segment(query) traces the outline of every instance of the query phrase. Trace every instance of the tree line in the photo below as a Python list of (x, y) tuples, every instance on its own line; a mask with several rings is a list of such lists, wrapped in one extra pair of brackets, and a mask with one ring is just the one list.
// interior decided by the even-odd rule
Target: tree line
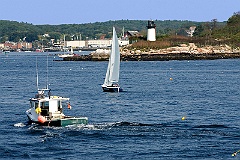
[[(4, 20), (0, 20), (0, 42), (11, 41), (16, 42), (23, 41), (30, 42), (48, 40), (53, 39), (56, 41), (62, 39), (65, 34), (66, 40), (76, 40), (83, 39), (81, 40), (92, 39), (99, 39), (100, 37), (107, 38), (111, 38), (112, 34), (112, 27), (115, 26), (119, 38), (122, 33), (124, 27), (124, 31), (137, 30), (144, 36), (140, 37), (135, 37), (137, 41), (142, 41), (146, 40), (147, 30), (147, 20), (118, 20), (114, 21), (100, 22), (81, 24), (72, 24), (50, 25), (34, 25), (29, 23)], [(240, 12), (236, 12), (225, 22), (218, 22), (216, 18), (208, 22), (198, 22), (183, 20), (185, 21), (175, 20), (153, 20), (156, 25), (156, 30), (157, 40), (160, 41), (168, 40), (171, 44), (175, 44), (185, 42), (190, 42), (190, 41), (199, 43), (200, 45), (204, 45), (216, 43), (231, 43), (238, 46), (240, 39)], [(196, 26), (195, 33), (194, 31), (193, 37), (187, 37), (187, 30), (192, 26)], [(44, 36), (46, 34), (49, 36)]]
[[(146, 24), (147, 26), (147, 20), (120, 20), (114, 21), (100, 22), (81, 24), (72, 24), (50, 25), (34, 25), (29, 23), (3, 20), (0, 20), (0, 42), (8, 41), (12, 41), (17, 42), (23, 40), (30, 42), (41, 39), (43, 34), (49, 34), (49, 39), (59, 39), (63, 38), (63, 35), (66, 35), (66, 40), (76, 39), (80, 37), (80, 33), (82, 39), (99, 39), (103, 34), (105, 38), (111, 38), (112, 34), (112, 28), (114, 25), (119, 35), (122, 33), (123, 27), (125, 31), (134, 30), (138, 30), (141, 34), (146, 35), (147, 31)], [(193, 25), (198, 25), (203, 24), (202, 22), (182, 21), (173, 20), (175, 21), (166, 20), (166, 21), (155, 20), (156, 28), (157, 35), (161, 36), (177, 32), (181, 34), (185, 34), (183, 29), (186, 29)], [(219, 22), (218, 25), (224, 25), (224, 22)]]

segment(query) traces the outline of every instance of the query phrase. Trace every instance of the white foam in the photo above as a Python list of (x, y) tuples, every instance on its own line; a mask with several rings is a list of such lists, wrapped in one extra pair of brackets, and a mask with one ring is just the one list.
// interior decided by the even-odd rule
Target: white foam
[(13, 125), (16, 127), (22, 127), (27, 126), (23, 123), (17, 123)]

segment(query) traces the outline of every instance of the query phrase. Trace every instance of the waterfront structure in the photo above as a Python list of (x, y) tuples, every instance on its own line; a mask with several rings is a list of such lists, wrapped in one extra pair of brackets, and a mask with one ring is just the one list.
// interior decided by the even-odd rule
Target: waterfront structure
[[(96, 48), (107, 48), (111, 46), (112, 42), (113, 41), (109, 39), (105, 39), (103, 40), (94, 40), (78, 41), (66, 41), (66, 47), (81, 48), (85, 47)], [(119, 39), (118, 42), (120, 46), (125, 46), (129, 44), (129, 40)]]
[(33, 46), (32, 43), (26, 42), (13, 42), (7, 41), (5, 42), (0, 44), (0, 48), (4, 50), (28, 50), (32, 49)]
[(86, 46), (86, 41), (80, 40), (82, 41), (76, 40), (78, 41), (66, 41), (65, 44), (66, 47), (80, 48), (82, 48)]
[(4, 49), (4, 43), (0, 43), (0, 49)]
[[(48, 44), (49, 45), (44, 45), (39, 41), (33, 43), (25, 42), (11, 42), (7, 41), (3, 43), (0, 43), (0, 50), (20, 51), (27, 51), (32, 50), (30, 51), (35, 51), (36, 49), (42, 51), (44, 50), (49, 51), (59, 51), (68, 50), (71, 48), (75, 49), (74, 50), (78, 49), (81, 50), (81, 48), (87, 48), (91, 49), (102, 48), (110, 48), (112, 43), (112, 40), (110, 39), (96, 39), (90, 40), (92, 39), (80, 40), (71, 40), (73, 41), (57, 40), (55, 44), (54, 41), (54, 39), (51, 39)], [(125, 46), (129, 45), (129, 41), (128, 38), (121, 38), (123, 39), (118, 39), (119, 46)]]
[(94, 40), (86, 40), (86, 47), (99, 48), (106, 48), (110, 46), (111, 46), (111, 40), (107, 39), (101, 40), (96, 40), (92, 39)]
[(147, 33), (147, 41), (156, 41), (156, 26), (154, 22), (155, 21), (150, 20), (148, 21), (147, 30), (148, 28)]
[(127, 37), (142, 37), (142, 35), (138, 32), (140, 31), (127, 31), (126, 34)]

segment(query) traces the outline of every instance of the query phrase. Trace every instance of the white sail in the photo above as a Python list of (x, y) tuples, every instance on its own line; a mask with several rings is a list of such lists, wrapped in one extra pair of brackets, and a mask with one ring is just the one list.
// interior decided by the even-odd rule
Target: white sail
[(119, 47), (118, 40), (115, 29), (113, 26), (113, 33), (112, 44), (111, 53), (109, 59), (108, 67), (104, 83), (106, 86), (110, 86), (114, 83), (118, 83), (119, 79), (120, 62), (120, 52)]
[(110, 85), (109, 81), (110, 67), (111, 62), (111, 58), (109, 57), (108, 67), (107, 70), (105, 78), (104, 85), (106, 86)]

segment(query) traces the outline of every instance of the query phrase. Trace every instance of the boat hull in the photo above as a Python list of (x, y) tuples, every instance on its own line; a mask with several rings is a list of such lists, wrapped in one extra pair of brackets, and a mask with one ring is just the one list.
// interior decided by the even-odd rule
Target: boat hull
[(102, 85), (103, 92), (122, 92), (123, 91), (122, 88), (118, 87), (111, 87), (113, 86), (109, 87), (104, 87), (106, 86), (103, 87)]
[(29, 118), (30, 122), (39, 124), (40, 125), (45, 126), (49, 126), (64, 127), (70, 125), (75, 125), (79, 124), (86, 125), (88, 124), (88, 118), (86, 117), (68, 117), (60, 119), (48, 120), (43, 123), (42, 123), (38, 121), (31, 121)]
[(46, 117), (45, 118), (45, 122), (43, 123), (39, 122), (39, 116), (36, 112), (35, 109), (32, 108), (28, 110), (27, 109), (26, 113), (30, 123), (34, 123), (45, 126), (58, 126), (63, 127), (69, 125), (81, 124), (85, 125), (88, 124), (88, 117), (81, 117), (83, 116), (78, 117), (68, 116), (60, 114), (59, 117), (60, 118), (51, 118), (51, 120), (48, 116)]
[(60, 58), (73, 57), (75, 55), (68, 54), (66, 55), (58, 55), (59, 59)]

